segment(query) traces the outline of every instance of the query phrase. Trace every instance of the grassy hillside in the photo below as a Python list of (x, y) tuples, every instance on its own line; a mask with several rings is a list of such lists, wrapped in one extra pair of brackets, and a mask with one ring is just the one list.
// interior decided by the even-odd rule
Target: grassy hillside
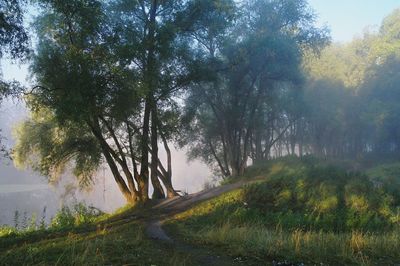
[(400, 180), (400, 167), (396, 164), (379, 166), (364, 173), (349, 171), (308, 157), (302, 160), (294, 158), (286, 158), (250, 168), (244, 178), (262, 180), (203, 203), (177, 216), (169, 225), (169, 230), (179, 233), (181, 237), (201, 245), (211, 245), (221, 249), (235, 256), (246, 256), (258, 257), (262, 261), (271, 261), (275, 259), (288, 260), (292, 262), (340, 264), (391, 264), (400, 262), (400, 199), (399, 186), (392, 186)]
[(50, 228), (46, 229), (32, 229), (28, 228), (17, 230), (10, 228), (1, 228), (0, 233), (0, 265), (122, 265), (126, 264), (133, 265), (185, 265), (189, 255), (174, 250), (169, 246), (152, 241), (145, 236), (144, 225), (140, 219), (132, 219), (132, 215), (136, 214), (136, 210), (126, 209), (112, 215), (91, 215), (86, 211), (64, 210), (55, 217)]
[(0, 265), (206, 265), (257, 265), (318, 264), (339, 265), (348, 264), (377, 265), (400, 264), (400, 167), (398, 163), (380, 164), (362, 172), (354, 172), (352, 164), (340, 162), (344, 168), (336, 166), (339, 162), (331, 163), (310, 158), (301, 159), (289, 157), (248, 168), (247, 174), (229, 182), (248, 181), (246, 185), (196, 205), (172, 217), (165, 226), (170, 237), (175, 240), (173, 245), (149, 239), (146, 235), (146, 221), (160, 217), (154, 210), (149, 208), (123, 209), (112, 215), (103, 214), (79, 204), (71, 208), (63, 208), (54, 218), (49, 228), (36, 221), (19, 221), (19, 229), (7, 227), (0, 228)]

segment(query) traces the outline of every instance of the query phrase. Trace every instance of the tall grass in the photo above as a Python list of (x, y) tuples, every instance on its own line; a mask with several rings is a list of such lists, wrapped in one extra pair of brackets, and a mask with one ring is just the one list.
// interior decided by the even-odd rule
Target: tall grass
[[(175, 251), (171, 248), (160, 245), (148, 239), (145, 235), (144, 226), (139, 221), (114, 219), (114, 215), (107, 215), (108, 218), (97, 219), (88, 224), (80, 222), (74, 225), (66, 222), (65, 227), (56, 226), (41, 230), (25, 233), (19, 232), (14, 235), (9, 235), (4, 237), (0, 237), (0, 265), (141, 265), (145, 266), (154, 265), (193, 265), (189, 258), (188, 254), (180, 251)], [(130, 212), (130, 210), (125, 208), (126, 211), (120, 210), (115, 216), (125, 216), (124, 212)]]
[(14, 221), (14, 226), (4, 225), (0, 226), (0, 240), (7, 238), (8, 241), (12, 241), (12, 238), (34, 235), (39, 235), (47, 232), (49, 233), (57, 231), (65, 231), (70, 229), (93, 224), (97, 221), (101, 220), (103, 216), (107, 219), (107, 216), (99, 210), (91, 206), (87, 206), (81, 202), (77, 202), (70, 206), (64, 206), (57, 212), (55, 216), (51, 218), (50, 224), (46, 224), (46, 208), (43, 209), (42, 215), (39, 220), (37, 214), (33, 212), (30, 218), (25, 211), (21, 217), (19, 212), (15, 210)]
[[(400, 190), (391, 187), (397, 183), (392, 180), (383, 179), (378, 183), (363, 173), (346, 171), (337, 167), (320, 165), (299, 160), (293, 161), (278, 162), (264, 170), (266, 174), (265, 182), (258, 184), (254, 184), (244, 188), (243, 199), (251, 209), (256, 211), (267, 220), (270, 225), (281, 224), (284, 228), (291, 229), (320, 230), (341, 232), (354, 230), (365, 231), (385, 231), (398, 227), (400, 223), (399, 217), (400, 211)], [(400, 174), (393, 179), (400, 181)]]
[(380, 265), (400, 263), (400, 193), (392, 185), (400, 181), (400, 167), (390, 171), (386, 168), (374, 171), (375, 176), (381, 172), (390, 173), (390, 177), (374, 178), (362, 172), (353, 172), (321, 162), (311, 157), (301, 160), (291, 157), (252, 167), (247, 171), (247, 178), (257, 178), (257, 182), (202, 203), (183, 213), (177, 215), (171, 225), (184, 232), (183, 237), (203, 244), (220, 246), (237, 256), (251, 256), (270, 259), (270, 263), (275, 258), (288, 259), (294, 262), (325, 263), (334, 265), (353, 264), (376, 264)]
[(227, 222), (219, 226), (209, 226), (189, 236), (202, 244), (220, 245), (228, 247), (233, 256), (255, 256), (263, 258), (282, 258), (297, 262), (316, 263), (337, 263), (337, 265), (347, 263), (362, 264), (367, 265), (377, 263), (400, 263), (400, 231), (396, 231), (380, 234), (363, 233), (354, 231), (350, 233), (333, 233), (296, 230), (290, 232), (279, 229), (270, 229), (263, 226), (250, 225), (238, 226)]

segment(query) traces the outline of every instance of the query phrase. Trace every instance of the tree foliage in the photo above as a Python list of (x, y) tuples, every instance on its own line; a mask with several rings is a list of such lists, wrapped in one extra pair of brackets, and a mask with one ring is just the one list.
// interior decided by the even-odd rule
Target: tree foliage
[(397, 120), (399, 114), (398, 103), (399, 98), (398, 87), (400, 83), (398, 46), (400, 41), (398, 9), (385, 18), (378, 32), (366, 32), (363, 37), (354, 39), (351, 43), (344, 45), (333, 45), (324, 50), (319, 58), (306, 58), (305, 65), (308, 75), (308, 81), (306, 85), (306, 96), (310, 112), (306, 116), (307, 124), (303, 126), (309, 134), (308, 144), (310, 153), (315, 153), (321, 156), (349, 157), (360, 156), (366, 153), (377, 152), (381, 153), (396, 152), (399, 148), (399, 130)]
[[(286, 131), (282, 127), (289, 127), (295, 118), (290, 116), (290, 99), (293, 95), (292, 89), (298, 89), (302, 81), (301, 60), (303, 53), (307, 50), (317, 50), (328, 41), (325, 31), (313, 26), (314, 15), (309, 11), (306, 1), (245, 1), (240, 6), (236, 20), (223, 32), (213, 34), (214, 46), (204, 45), (201, 50), (203, 61), (208, 62), (203, 70), (204, 78), (191, 89), (186, 104), (194, 128), (187, 141), (192, 148), (191, 157), (202, 157), (207, 163), (216, 165), (224, 176), (239, 175), (243, 173), (250, 155), (256, 160), (267, 158), (276, 135), (280, 136)], [(198, 36), (201, 44), (206, 43), (210, 37)]]
[[(70, 166), (82, 185), (90, 183), (99, 166), (106, 163), (126, 200), (131, 203), (149, 200), (149, 185), (153, 187), (153, 198), (173, 197), (177, 194), (172, 185), (172, 155), (169, 146), (173, 141), (188, 146), (190, 158), (201, 158), (221, 175), (227, 177), (243, 174), (248, 164), (290, 154), (313, 154), (324, 157), (361, 156), (366, 153), (396, 151), (400, 148), (400, 129), (397, 124), (400, 109), (397, 88), (399, 81), (399, 57), (398, 10), (385, 19), (379, 32), (366, 32), (364, 36), (344, 45), (334, 44), (329, 46), (328, 30), (314, 26), (315, 15), (304, 0), (254, 0), (242, 1), (224, 0), (138, 1), (116, 0), (109, 1), (89, 0), (58, 1), (52, 0), (39, 0), (38, 4), (41, 11), (35, 22), (35, 30), (38, 42), (31, 64), (35, 85), (28, 93), (27, 101), (32, 116), (18, 127), (17, 133), (18, 141), (13, 155), (17, 164), (29, 166), (56, 181)], [(161, 149), (165, 150), (168, 159), (163, 163), (158, 156)]]
[[(177, 195), (172, 185), (172, 159), (168, 142), (177, 134), (179, 107), (176, 96), (191, 83), (195, 76), (189, 68), (193, 59), (191, 43), (194, 32), (202, 30), (201, 24), (208, 13), (218, 14), (219, 3), (194, 13), (193, 6), (201, 3), (194, 1), (113, 1), (105, 2), (93, 0), (63, 2), (47, 0), (39, 2), (42, 11), (35, 22), (38, 45), (31, 67), (37, 84), (30, 93), (28, 104), (33, 114), (32, 118), (21, 126), (18, 135), (19, 142), (16, 147), (15, 156), (20, 163), (30, 165), (52, 179), (60, 177), (69, 162), (73, 164), (75, 173), (80, 180), (89, 181), (102, 161), (108, 164), (115, 180), (126, 199), (131, 203), (148, 200), (149, 181), (153, 187), (153, 198), (172, 197)], [(167, 154), (167, 161), (163, 162), (158, 158), (160, 141)], [(38, 136), (49, 133), (50, 138), (43, 140)], [(35, 160), (30, 160), (32, 153)], [(47, 118), (44, 122), (42, 116)]]
[(5, 54), (9, 54), (13, 59), (18, 58), (24, 55), (28, 52), (27, 44), (28, 40), (27, 34), (23, 25), (23, 14), (21, 5), (24, 1), (16, 0), (5, 0), (0, 3), (0, 58)]

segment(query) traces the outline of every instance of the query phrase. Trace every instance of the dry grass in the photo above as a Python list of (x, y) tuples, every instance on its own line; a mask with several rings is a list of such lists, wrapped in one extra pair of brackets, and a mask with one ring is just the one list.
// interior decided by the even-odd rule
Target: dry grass
[(268, 229), (262, 226), (235, 226), (227, 222), (220, 226), (211, 226), (197, 232), (188, 232), (186, 227), (186, 236), (190, 236), (190, 239), (202, 244), (220, 246), (226, 248), (235, 256), (252, 256), (274, 258), (279, 258), (296, 262), (339, 264), (359, 264), (363, 265), (382, 264), (392, 264), (400, 262), (400, 231), (389, 232), (382, 234), (375, 234), (356, 232), (339, 234), (323, 232), (307, 232), (300, 230), (289, 232), (278, 229)]

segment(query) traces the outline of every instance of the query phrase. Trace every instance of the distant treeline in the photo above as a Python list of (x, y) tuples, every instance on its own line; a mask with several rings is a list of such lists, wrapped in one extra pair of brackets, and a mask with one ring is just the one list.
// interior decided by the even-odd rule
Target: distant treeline
[[(259, 80), (250, 78), (256, 76), (249, 74), (246, 78), (241, 69), (229, 72), (231, 76), (221, 77), (218, 84), (214, 85), (214, 89), (191, 91), (192, 102), (201, 104), (201, 108), (196, 109), (195, 129), (186, 141), (191, 147), (191, 156), (202, 158), (226, 177), (242, 173), (248, 162), (255, 162), (288, 155), (301, 155), (310, 154), (322, 157), (356, 158), (368, 153), (397, 153), (400, 148), (400, 10), (396, 10), (385, 19), (377, 32), (369, 32), (347, 44), (330, 44), (317, 53), (303, 50), (298, 72), (279, 72), (281, 75), (270, 76), (271, 70), (283, 70), (278, 67), (297, 66), (293, 56), (286, 53), (287, 57), (274, 55), (275, 61), (260, 73)], [(256, 66), (260, 56), (241, 62), (250, 62), (252, 67)], [(242, 80), (246, 80), (252, 89), (248, 91)], [(298, 73), (297, 79), (288, 73)], [(256, 49), (253, 45), (248, 44), (249, 49)]]
[(279, 156), (283, 153), (300, 155), (307, 154), (329, 157), (342, 157), (355, 158), (366, 153), (397, 153), (400, 149), (400, 12), (399, 8), (385, 19), (377, 32), (365, 32), (363, 37), (355, 38), (350, 44), (333, 44), (329, 46), (318, 56), (312, 55), (304, 58), (304, 68), (306, 79), (302, 93), (297, 97), (294, 109), (286, 109), (277, 116), (282, 125), (274, 132), (279, 132), (287, 125), (288, 129), (276, 144), (269, 156)]

